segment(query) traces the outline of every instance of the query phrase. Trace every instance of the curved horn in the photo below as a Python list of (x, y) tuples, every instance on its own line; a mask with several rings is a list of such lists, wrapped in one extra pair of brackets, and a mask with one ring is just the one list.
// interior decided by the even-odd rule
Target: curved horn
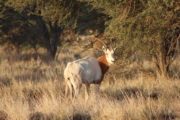
[[(113, 37), (108, 38), (110, 39), (110, 49), (114, 50), (115, 51), (117, 47), (116, 46), (116, 44), (113, 44)], [(113, 48), (114, 46), (115, 48)]]
[(103, 41), (98, 38), (96, 40), (100, 42), (107, 48), (107, 44)]

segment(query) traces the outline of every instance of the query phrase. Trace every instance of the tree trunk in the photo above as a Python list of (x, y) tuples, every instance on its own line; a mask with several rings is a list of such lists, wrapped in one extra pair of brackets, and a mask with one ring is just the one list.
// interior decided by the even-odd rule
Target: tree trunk
[(169, 67), (170, 65), (167, 61), (167, 59), (164, 52), (162, 50), (161, 52), (160, 50), (159, 55), (157, 55), (153, 56), (153, 61), (155, 65), (155, 69), (156, 73), (158, 79), (165, 79), (165, 80), (169, 79)]
[(56, 33), (51, 33), (50, 38), (50, 43), (48, 44), (50, 44), (49, 48), (50, 46), (49, 51), (49, 52), (52, 58), (54, 59), (56, 54), (58, 44), (59, 40), (59, 36), (58, 38), (59, 35)]
[(160, 58), (159, 65), (160, 63), (161, 77), (164, 79), (168, 79), (169, 77), (169, 63), (167, 63), (166, 56), (164, 55), (165, 54), (161, 52), (159, 58), (160, 56), (159, 60)]
[(49, 23), (48, 26), (49, 45), (48, 44), (49, 48), (48, 46), (48, 51), (51, 57), (54, 59), (56, 55), (58, 44), (60, 40), (59, 41), (60, 37), (60, 36), (63, 30), (64, 29), (60, 27), (56, 24), (58, 23), (54, 23), (52, 26), (52, 23)]

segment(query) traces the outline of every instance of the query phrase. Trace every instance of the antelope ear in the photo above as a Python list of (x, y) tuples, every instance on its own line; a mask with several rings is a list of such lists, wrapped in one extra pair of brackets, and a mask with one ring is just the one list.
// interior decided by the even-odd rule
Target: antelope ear
[(106, 47), (104, 46), (102, 46), (102, 49), (105, 53), (106, 51)]
[(117, 48), (116, 46), (114, 49), (114, 52)]

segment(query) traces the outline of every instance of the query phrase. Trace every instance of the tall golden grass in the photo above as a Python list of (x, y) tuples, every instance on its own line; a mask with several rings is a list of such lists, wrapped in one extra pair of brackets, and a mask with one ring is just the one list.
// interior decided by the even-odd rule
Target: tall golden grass
[[(107, 76), (101, 86), (100, 93), (97, 95), (91, 94), (91, 95), (88, 101), (84, 101), (84, 88), (82, 88), (81, 92), (78, 98), (72, 101), (64, 96), (63, 70), (67, 62), (75, 59), (73, 51), (61, 51), (58, 57), (58, 60), (54, 61), (44, 62), (39, 56), (35, 59), (32, 58), (26, 61), (20, 58), (14, 62), (12, 57), (12, 59), (5, 59), (1, 58), (0, 67), (0, 120), (176, 120), (180, 119), (180, 79), (165, 80), (156, 80), (152, 78), (144, 77), (140, 76), (135, 78), (129, 79), (123, 79), (118, 77), (112, 78)], [(110, 79), (115, 79), (114, 84), (109, 84)], [(180, 66), (179, 62), (175, 62), (175, 66)], [(93, 92), (93, 85), (92, 87), (92, 94)]]

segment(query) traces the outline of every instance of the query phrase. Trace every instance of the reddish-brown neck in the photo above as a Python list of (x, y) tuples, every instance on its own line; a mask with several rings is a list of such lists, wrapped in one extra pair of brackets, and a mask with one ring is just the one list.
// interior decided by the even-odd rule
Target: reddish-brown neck
[(109, 69), (109, 65), (107, 61), (106, 56), (102, 56), (98, 58), (98, 60), (102, 73), (102, 75), (100, 79), (93, 82), (95, 84), (101, 84), (102, 81), (104, 77), (104, 75), (107, 71)]
[(107, 60), (106, 57), (107, 56), (100, 56), (98, 59), (99, 64), (102, 72), (102, 76), (104, 76), (104, 75), (107, 71), (109, 69), (109, 65)]

